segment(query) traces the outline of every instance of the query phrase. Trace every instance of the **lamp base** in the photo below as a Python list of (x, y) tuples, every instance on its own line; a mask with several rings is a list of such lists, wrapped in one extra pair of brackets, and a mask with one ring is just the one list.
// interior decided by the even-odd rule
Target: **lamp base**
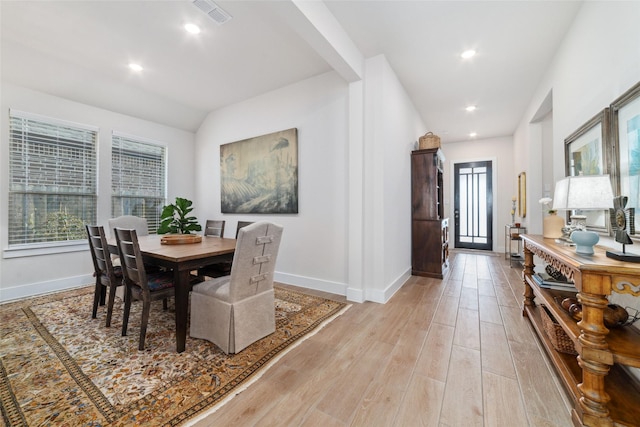
[(590, 231), (576, 230), (571, 233), (571, 239), (576, 245), (576, 253), (584, 255), (593, 255), (594, 253), (593, 247), (599, 240), (599, 236), (597, 233)]
[(631, 253), (622, 252), (606, 251), (606, 256), (610, 258), (625, 262), (640, 263), (640, 255), (635, 254)]

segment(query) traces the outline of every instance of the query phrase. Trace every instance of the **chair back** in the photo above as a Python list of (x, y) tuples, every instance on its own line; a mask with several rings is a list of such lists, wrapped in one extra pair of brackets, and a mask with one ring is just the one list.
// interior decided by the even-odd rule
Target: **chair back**
[(149, 235), (148, 224), (146, 218), (129, 215), (125, 215), (110, 219), (109, 218), (108, 223), (110, 231), (113, 232), (114, 228), (132, 229), (136, 229), (137, 236), (145, 236)]
[(238, 221), (237, 225), (236, 238), (237, 240), (239, 233), (239, 231), (243, 228), (254, 223), (255, 222), (247, 221)]
[(89, 246), (94, 266), (96, 276), (105, 276), (110, 280), (115, 280), (115, 273), (108, 247), (107, 241), (103, 226), (86, 225), (86, 230), (88, 238)]
[(136, 229), (116, 228), (114, 230), (116, 237), (117, 245), (122, 267), (124, 279), (126, 284), (139, 288), (144, 291), (148, 291), (147, 278), (142, 256), (139, 246)]
[(206, 225), (204, 231), (204, 236), (209, 236), (222, 237), (224, 236), (225, 220), (207, 220)]
[(246, 226), (239, 230), (230, 276), (230, 301), (236, 301), (263, 292), (273, 287), (273, 278), (277, 256), (283, 230), (283, 226), (264, 221), (259, 221)]

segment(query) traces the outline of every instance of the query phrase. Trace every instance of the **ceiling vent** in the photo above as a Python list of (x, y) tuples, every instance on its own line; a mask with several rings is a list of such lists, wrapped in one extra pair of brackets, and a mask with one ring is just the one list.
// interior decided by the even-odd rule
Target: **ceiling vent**
[(193, 0), (192, 4), (206, 14), (215, 22), (219, 25), (221, 25), (227, 22), (233, 17), (221, 8), (214, 2), (210, 0)]

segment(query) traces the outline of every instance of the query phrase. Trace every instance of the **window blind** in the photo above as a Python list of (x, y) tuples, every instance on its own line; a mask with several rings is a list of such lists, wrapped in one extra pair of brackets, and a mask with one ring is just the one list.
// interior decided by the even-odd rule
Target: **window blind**
[(166, 147), (115, 133), (112, 136), (112, 216), (131, 215), (147, 218), (150, 233), (155, 233), (160, 223), (160, 215), (166, 199)]
[(85, 224), (95, 223), (97, 206), (97, 157), (96, 152), (97, 130), (12, 110), (9, 123), (9, 165), (8, 246), (49, 242), (86, 239)]

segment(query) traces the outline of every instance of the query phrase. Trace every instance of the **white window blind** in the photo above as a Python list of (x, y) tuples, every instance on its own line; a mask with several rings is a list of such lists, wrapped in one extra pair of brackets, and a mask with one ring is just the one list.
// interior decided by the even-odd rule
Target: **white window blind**
[(96, 151), (97, 129), (91, 128), (11, 110), (10, 114), (9, 163), (9, 175), (8, 240), (9, 246), (86, 239), (85, 224), (95, 223), (97, 206), (97, 168)]
[(112, 216), (131, 215), (147, 218), (150, 233), (155, 233), (160, 223), (160, 214), (165, 203), (166, 173), (166, 147), (114, 133), (112, 137)]

